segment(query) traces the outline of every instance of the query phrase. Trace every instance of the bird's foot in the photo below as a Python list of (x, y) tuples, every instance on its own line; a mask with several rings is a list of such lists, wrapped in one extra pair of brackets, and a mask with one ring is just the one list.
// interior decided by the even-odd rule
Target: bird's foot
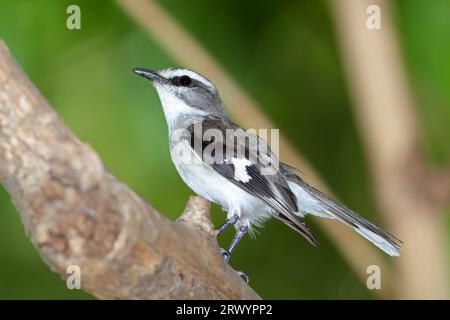
[(242, 279), (248, 284), (249, 282), (249, 278), (247, 274), (245, 272), (236, 270), (236, 271), (239, 275), (241, 278)]
[(223, 257), (224, 261), (227, 262), (229, 261), (231, 254), (229, 251), (223, 248), (220, 248), (220, 252)]
[[(224, 261), (227, 262), (229, 261), (231, 254), (229, 251), (223, 248), (220, 248), (220, 252), (223, 257)], [(244, 272), (243, 271), (235, 270), (237, 272), (241, 279), (242, 279), (247, 283), (249, 283), (249, 279), (248, 275)]]

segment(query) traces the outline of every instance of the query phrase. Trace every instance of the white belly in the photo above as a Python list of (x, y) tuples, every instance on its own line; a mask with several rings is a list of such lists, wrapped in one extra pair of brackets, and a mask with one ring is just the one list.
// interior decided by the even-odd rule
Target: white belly
[[(187, 142), (178, 142), (176, 147), (171, 149), (172, 159), (183, 181), (197, 194), (213, 202), (218, 204), (231, 215), (235, 213), (239, 215), (242, 219), (248, 220), (249, 224), (257, 224), (266, 218), (270, 217), (271, 209), (263, 201), (248, 193), (223, 177), (213, 169), (207, 165), (203, 164)], [(178, 155), (182, 153), (182, 158)]]

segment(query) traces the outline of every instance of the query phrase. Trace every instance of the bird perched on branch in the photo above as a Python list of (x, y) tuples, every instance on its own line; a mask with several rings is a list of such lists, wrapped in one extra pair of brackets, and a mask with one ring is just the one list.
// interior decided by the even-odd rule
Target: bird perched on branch
[(171, 157), (182, 179), (195, 193), (221, 206), (228, 213), (225, 223), (217, 229), (219, 235), (228, 227), (234, 225), (236, 229), (236, 234), (227, 250), (221, 249), (227, 261), (236, 245), (253, 226), (258, 226), (266, 219), (272, 217), (282, 222), (299, 233), (310, 243), (315, 246), (318, 242), (304, 222), (305, 215), (309, 214), (325, 218), (334, 218), (344, 223), (391, 256), (398, 256), (401, 241), (365, 219), (327, 195), (307, 184), (299, 175), (298, 170), (279, 161), (265, 141), (252, 131), (244, 130), (231, 120), (224, 110), (218, 91), (211, 81), (193, 71), (181, 68), (171, 68), (155, 71), (143, 68), (134, 68), (134, 72), (151, 81), (159, 96), (168, 125)]

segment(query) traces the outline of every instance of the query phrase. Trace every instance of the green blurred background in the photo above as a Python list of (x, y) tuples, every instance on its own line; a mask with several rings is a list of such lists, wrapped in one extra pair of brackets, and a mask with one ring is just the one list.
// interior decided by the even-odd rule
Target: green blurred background
[[(108, 169), (172, 220), (180, 214), (191, 192), (179, 178), (169, 158), (166, 125), (157, 95), (148, 83), (131, 72), (132, 67), (142, 66), (160, 68), (176, 65), (172, 58), (163, 50), (112, 1), (19, 0), (15, 1), (0, 0), (0, 35), (31, 79), (78, 137), (91, 145), (98, 152)], [(264, 111), (290, 140), (309, 160), (343, 202), (376, 222), (381, 222), (375, 215), (369, 175), (365, 157), (354, 121), (328, 1), (253, 1), (167, 0), (160, 2), (228, 71), (237, 82), (263, 107)], [(325, 234), (313, 223), (312, 228), (322, 244), (316, 249), (277, 221), (270, 221), (255, 240), (245, 238), (235, 252), (230, 264), (250, 275), (252, 287), (264, 298), (340, 298), (366, 299), (375, 297), (356, 276)], [(424, 143), (429, 158), (438, 165), (449, 159), (450, 109), (450, 2), (446, 0), (394, 1), (394, 16), (423, 131)], [(3, 187), (0, 192), (0, 299), (42, 299), (46, 298), (69, 299), (92, 298), (81, 290), (68, 290), (64, 282), (45, 265), (25, 234), (22, 222)], [(67, 30), (66, 25), (66, 7), (75, 3), (81, 7), (81, 30)], [(219, 225), (226, 216), (218, 208), (213, 207), (214, 224)], [(224, 245), (231, 240), (231, 230), (219, 239)]]

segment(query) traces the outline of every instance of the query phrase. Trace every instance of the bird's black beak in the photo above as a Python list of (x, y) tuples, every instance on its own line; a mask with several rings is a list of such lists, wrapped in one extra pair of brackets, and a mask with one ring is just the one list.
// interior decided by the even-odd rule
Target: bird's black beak
[(153, 82), (153, 81), (158, 82), (165, 82), (166, 80), (165, 78), (160, 75), (155, 71), (144, 68), (134, 68), (133, 71), (137, 74)]

